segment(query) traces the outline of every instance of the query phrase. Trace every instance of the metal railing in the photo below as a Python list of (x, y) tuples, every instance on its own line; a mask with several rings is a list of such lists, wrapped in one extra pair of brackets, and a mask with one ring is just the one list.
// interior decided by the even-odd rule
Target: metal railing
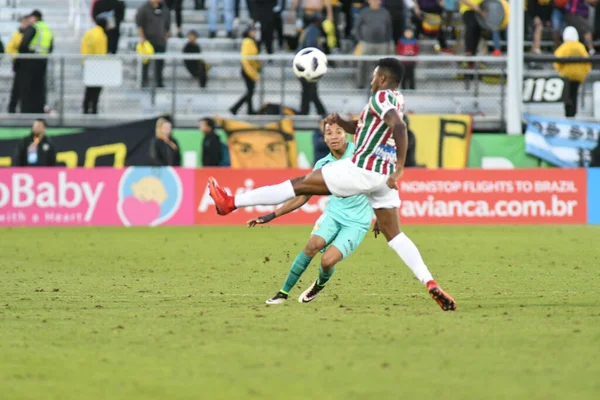
[[(20, 55), (23, 59), (48, 58), (47, 87), (47, 103), (49, 108), (44, 115), (52, 125), (82, 125), (138, 119), (168, 113), (184, 124), (194, 124), (201, 115), (227, 115), (230, 105), (246, 91), (241, 75), (240, 56), (235, 54), (206, 53), (197, 55), (168, 53), (149, 56), (134, 54), (124, 55), (90, 56), (85, 59), (119, 60), (124, 83), (119, 87), (107, 87), (102, 91), (99, 115), (83, 115), (82, 104), (84, 91), (83, 74), (83, 57), (78, 54)], [(504, 120), (507, 57), (478, 56), (424, 55), (416, 57), (398, 57), (401, 61), (416, 62), (416, 90), (403, 90), (407, 110), (424, 113), (467, 113), (500, 122)], [(328, 73), (319, 83), (319, 94), (328, 111), (336, 111), (349, 114), (359, 114), (367, 99), (370, 91), (370, 76), (360, 85), (357, 81), (357, 64), (362, 63), (375, 63), (381, 56), (352, 56), (332, 55), (327, 58), (333, 65)], [(250, 56), (264, 64), (257, 84), (254, 102), (257, 110), (261, 104), (273, 103), (296, 109), (300, 108), (301, 87), (292, 70), (293, 54)], [(0, 124), (23, 124), (31, 122), (32, 114), (7, 114), (6, 110), (12, 77), (8, 73), (0, 76)], [(201, 60), (210, 65), (207, 88), (201, 89), (185, 68), (183, 60)], [(149, 60), (151, 65), (162, 59), (165, 65), (163, 75), (164, 88), (157, 86), (150, 67), (150, 78), (148, 87), (142, 87), (142, 70), (145, 60)], [(313, 122), (319, 117), (314, 114), (295, 117), (299, 121)], [(245, 120), (277, 118), (278, 116), (244, 116)], [(556, 74), (552, 69), (545, 69), (544, 74)], [(543, 59), (548, 63), (554, 59)]]

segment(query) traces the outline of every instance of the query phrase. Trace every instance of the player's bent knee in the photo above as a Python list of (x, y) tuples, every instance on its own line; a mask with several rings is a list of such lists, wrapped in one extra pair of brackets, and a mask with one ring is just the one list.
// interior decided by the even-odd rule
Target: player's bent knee
[(304, 250), (305, 254), (310, 257), (312, 257), (316, 256), (319, 251), (325, 247), (325, 241), (321, 238), (317, 236), (313, 236), (309, 241)]
[(337, 252), (327, 251), (323, 256), (321, 260), (321, 267), (325, 270), (329, 270), (333, 268), (337, 263), (341, 261), (342, 257), (341, 253)]

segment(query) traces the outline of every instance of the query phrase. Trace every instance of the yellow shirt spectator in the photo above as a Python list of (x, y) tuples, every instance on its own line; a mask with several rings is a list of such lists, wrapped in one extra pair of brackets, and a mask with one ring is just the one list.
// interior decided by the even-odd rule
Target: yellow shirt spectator
[(101, 26), (96, 26), (85, 33), (82, 39), (81, 46), (81, 55), (104, 55), (108, 53), (108, 40), (106, 34), (104, 30)]
[(473, 10), (473, 6), (480, 6), (483, 1), (484, 0), (461, 0), (459, 10), (461, 14), (463, 14), (467, 11), (469, 11)]
[(245, 56), (255, 56), (259, 54), (258, 47), (255, 40), (248, 37), (243, 39), (241, 47), (241, 53), (242, 59), (241, 61), (243, 69), (247, 76), (251, 78), (255, 83), (259, 78), (259, 72), (261, 67), (261, 63), (257, 60), (253, 60), (245, 59)]
[(14, 32), (10, 40), (7, 44), (6, 49), (6, 53), (9, 54), (17, 54), (23, 35), (20, 31), (15, 31), (17, 32)]
[[(557, 57), (590, 57), (584, 45), (580, 43), (577, 31), (574, 27), (566, 27), (563, 33), (563, 37), (564, 43), (557, 48), (554, 54)], [(592, 67), (591, 63), (553, 63), (554, 67), (560, 76), (569, 80), (579, 82), (583, 82), (586, 78)]]

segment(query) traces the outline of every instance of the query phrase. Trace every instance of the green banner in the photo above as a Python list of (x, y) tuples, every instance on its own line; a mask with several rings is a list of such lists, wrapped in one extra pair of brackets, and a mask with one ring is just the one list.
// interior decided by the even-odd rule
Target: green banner
[[(473, 134), (471, 140), (468, 159), (468, 167), (477, 168), (523, 168), (550, 167), (550, 165), (535, 157), (526, 154), (524, 136), (520, 135), (492, 134)], [(203, 133), (196, 129), (174, 129), (174, 135), (180, 144), (182, 152), (182, 157), (186, 162), (187, 167), (201, 167)], [(312, 167), (314, 160), (314, 154), (312, 142), (312, 131), (295, 131), (298, 154), (298, 166), (302, 168)], [(30, 128), (0, 128), (0, 139), (9, 139), (22, 137), (30, 133)], [(48, 128), (48, 136), (55, 136), (76, 133), (82, 129), (70, 128)], [(224, 131), (218, 130), (218, 134), (225, 143), (227, 137)], [(187, 159), (183, 153), (188, 153)]]
[(525, 153), (525, 139), (523, 135), (491, 134), (473, 134), (471, 141), (468, 160), (468, 167), (475, 168), (500, 169), (545, 167), (550, 166), (541, 160)]

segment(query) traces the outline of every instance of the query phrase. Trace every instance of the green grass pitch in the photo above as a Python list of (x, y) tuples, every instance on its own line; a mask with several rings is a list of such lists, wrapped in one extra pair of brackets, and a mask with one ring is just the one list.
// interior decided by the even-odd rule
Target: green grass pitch
[(268, 306), (263, 303), (280, 288), (292, 260), (308, 239), (311, 227), (130, 228), (0, 229), (0, 399), (52, 399), (315, 399), (600, 399), (600, 228), (587, 226), (409, 227), (405, 230), (420, 249), (435, 278), (457, 299), (458, 312), (444, 313), (381, 238), (368, 237), (356, 253), (340, 265), (325, 291), (311, 304), (299, 304), (296, 297), (317, 277), (318, 259), (314, 261), (284, 306)]

